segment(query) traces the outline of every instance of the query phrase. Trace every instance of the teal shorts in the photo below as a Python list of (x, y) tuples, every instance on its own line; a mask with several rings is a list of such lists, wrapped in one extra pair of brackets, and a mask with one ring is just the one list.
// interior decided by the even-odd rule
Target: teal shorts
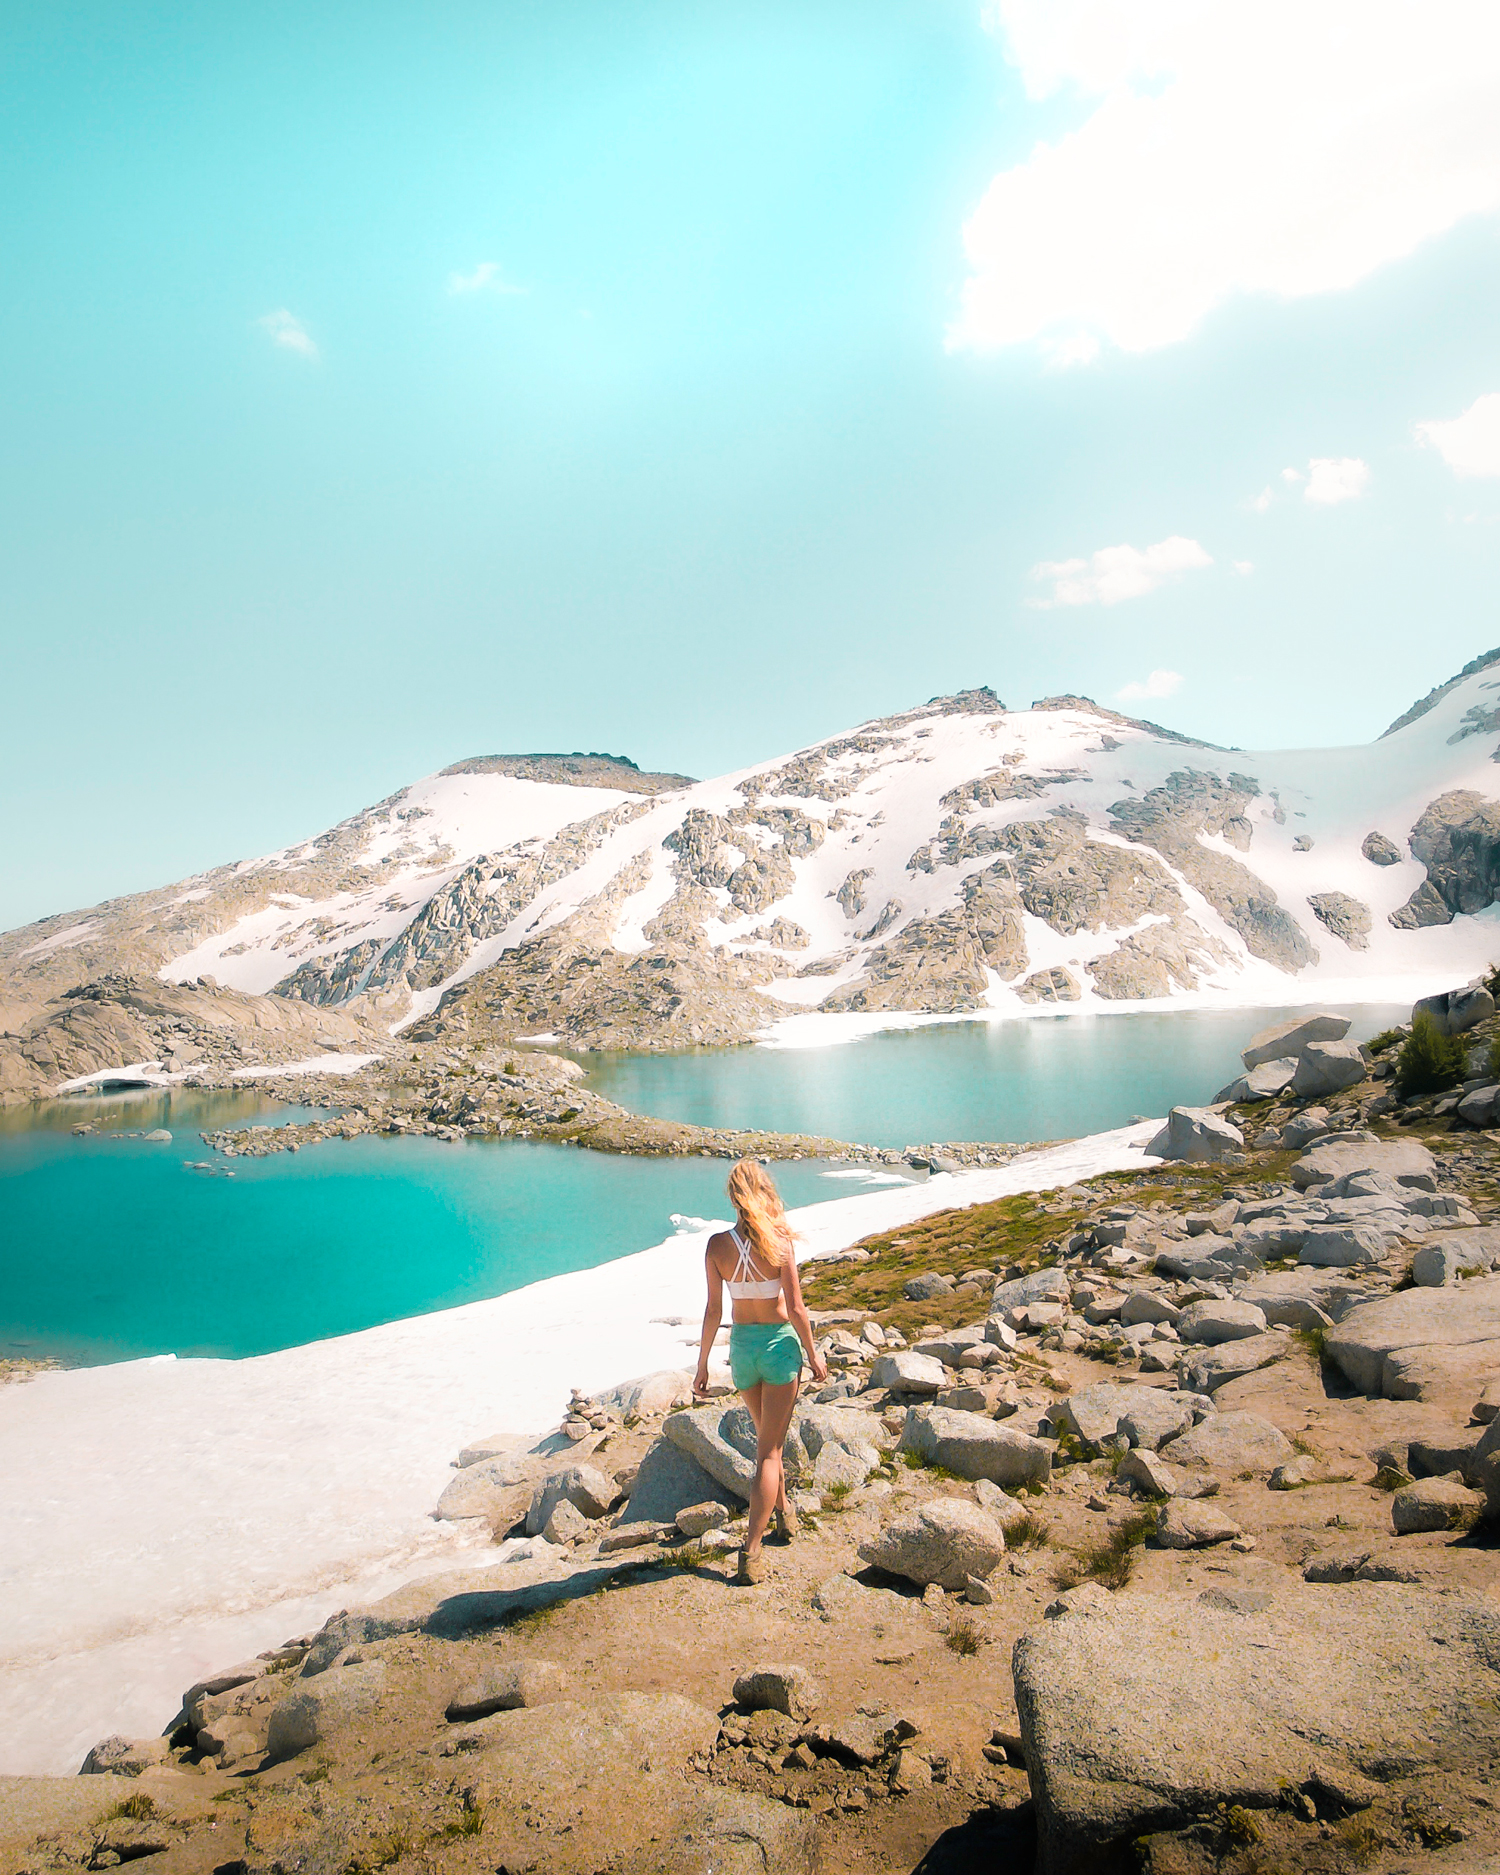
[(757, 1384), (786, 1385), (798, 1379), (804, 1359), (801, 1338), (788, 1322), (766, 1324), (733, 1324), (730, 1336), (730, 1361), (733, 1384), (737, 1391), (745, 1392)]

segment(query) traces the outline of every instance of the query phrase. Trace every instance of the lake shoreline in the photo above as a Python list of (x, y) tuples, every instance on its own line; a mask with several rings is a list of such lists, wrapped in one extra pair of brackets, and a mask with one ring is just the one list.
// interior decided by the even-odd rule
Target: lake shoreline
[[(459, 1446), (492, 1431), (539, 1433), (559, 1420), (571, 1386), (593, 1393), (634, 1374), (689, 1365), (695, 1345), (705, 1227), (595, 1268), (544, 1279), (498, 1297), (244, 1360), (153, 1358), (42, 1375), (0, 1392), (0, 1466), (12, 1486), (1, 1509), (7, 1553), (19, 1559), (0, 1618), (0, 1770), (42, 1772), (74, 1769), (90, 1745), (109, 1732), (151, 1733), (169, 1720), (183, 1685), (232, 1657), (280, 1642), (290, 1625), (315, 1623), (365, 1593), (374, 1578), (453, 1565), (456, 1539), (432, 1524), (430, 1515)], [(1006, 1167), (935, 1177), (794, 1210), (803, 1257), (814, 1258), (939, 1210), (1142, 1165), (1146, 1125), (1024, 1156)], [(119, 1426), (133, 1429), (122, 1452)]]

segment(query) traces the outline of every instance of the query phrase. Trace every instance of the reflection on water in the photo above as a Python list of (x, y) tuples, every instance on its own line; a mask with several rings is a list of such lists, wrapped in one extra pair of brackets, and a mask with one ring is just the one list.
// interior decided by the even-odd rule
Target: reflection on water
[(269, 1104), (264, 1094), (248, 1089), (212, 1090), (140, 1089), (102, 1095), (84, 1094), (0, 1109), (0, 1135), (42, 1132), (68, 1132), (79, 1123), (92, 1122), (101, 1133), (150, 1131), (160, 1129), (194, 1134), (221, 1128), (327, 1118), (328, 1109)]
[[(851, 1043), (811, 1050), (751, 1046), (670, 1054), (608, 1054), (581, 1056), (592, 1089), (634, 1111), (712, 1127), (771, 1128), (886, 1146), (943, 1141), (1030, 1141), (1081, 1136), (1162, 1114), (1172, 1105), (1204, 1103), (1240, 1071), (1239, 1054), (1252, 1034), (1274, 1023), (1310, 1013), (1304, 1008), (1095, 1015), (1079, 1014), (1006, 1022), (965, 1022), (875, 1034)], [(1405, 1005), (1342, 1006), (1355, 1040), (1366, 1039), (1410, 1014)]]

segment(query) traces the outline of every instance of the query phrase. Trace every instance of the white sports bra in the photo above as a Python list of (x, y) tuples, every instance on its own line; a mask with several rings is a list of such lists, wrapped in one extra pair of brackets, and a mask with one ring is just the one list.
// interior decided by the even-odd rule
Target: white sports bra
[(730, 1230), (730, 1237), (738, 1252), (738, 1261), (731, 1279), (726, 1280), (725, 1287), (731, 1301), (771, 1300), (779, 1296), (782, 1286), (780, 1278), (766, 1281), (754, 1279), (754, 1269), (749, 1250), (736, 1227)]

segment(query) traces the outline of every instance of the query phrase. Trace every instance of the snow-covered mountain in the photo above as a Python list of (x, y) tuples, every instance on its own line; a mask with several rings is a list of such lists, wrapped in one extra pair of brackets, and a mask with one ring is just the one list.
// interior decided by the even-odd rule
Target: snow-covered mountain
[(611, 758), (490, 758), (457, 764), (304, 844), (86, 912), (54, 917), (0, 940), (5, 1003), (33, 1006), (107, 970), (151, 970), (171, 984), (200, 979), (413, 1025), (414, 1034), (476, 1024), (499, 1035), (545, 1031), (581, 1045), (671, 1045), (744, 1036), (797, 1011), (879, 1014), (1130, 1004), (1392, 997), (1468, 977), (1500, 953), (1500, 652), (1490, 654), (1438, 689), (1368, 747), (1252, 753), (1217, 749), (1068, 696), (1009, 711), (989, 690), (964, 691), (713, 781), (644, 775)]

